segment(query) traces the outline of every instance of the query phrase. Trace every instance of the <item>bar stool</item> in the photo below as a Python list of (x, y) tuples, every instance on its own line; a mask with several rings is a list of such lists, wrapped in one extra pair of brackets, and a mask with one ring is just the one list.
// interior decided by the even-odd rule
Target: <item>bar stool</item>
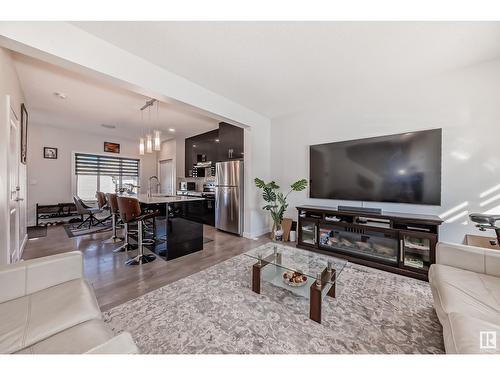
[[(119, 219), (122, 223), (124, 227), (124, 232), (123, 230), (124, 238), (124, 244), (118, 248), (112, 251), (116, 253), (130, 250), (134, 250), (136, 247), (129, 243), (129, 236), (133, 234), (137, 234), (137, 230), (131, 230), (129, 226), (129, 222), (125, 221), (122, 214), (118, 201), (119, 198), (123, 198), (115, 194), (116, 196), (116, 204), (118, 208), (118, 211)], [(132, 198), (130, 199), (134, 199), (136, 198)]]
[[(112, 237), (103, 243), (113, 243), (122, 242), (125, 238), (117, 236), (117, 225), (118, 227), (117, 219), (119, 211), (118, 209), (117, 196), (116, 194), (108, 193), (106, 196), (109, 207), (111, 213), (112, 225)], [(125, 248), (122, 246), (112, 251), (115, 252), (125, 251)]]
[[(138, 228), (137, 234), (138, 238), (137, 242), (138, 244), (138, 254), (136, 257), (128, 259), (125, 264), (128, 265), (137, 265), (151, 262), (155, 260), (156, 256), (152, 254), (144, 254), (143, 244), (153, 244), (154, 240), (143, 240), (143, 221), (160, 215), (158, 211), (143, 214), (139, 202), (136, 198), (126, 197), (117, 197), (118, 208), (120, 216), (125, 225), (126, 231), (129, 223), (137, 222)], [(128, 237), (125, 238), (128, 245)]]

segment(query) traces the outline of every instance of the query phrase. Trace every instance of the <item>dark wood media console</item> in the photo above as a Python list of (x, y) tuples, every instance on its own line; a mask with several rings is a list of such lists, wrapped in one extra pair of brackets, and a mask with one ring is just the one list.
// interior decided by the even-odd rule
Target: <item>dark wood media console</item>
[(388, 212), (376, 213), (369, 213), (350, 211), (339, 211), (337, 208), (305, 205), (296, 207), (298, 211), (298, 240), (297, 247), (337, 256), (356, 263), (428, 281), (428, 269), (435, 261), (435, 248), (438, 241), (438, 233), (442, 220), (437, 216)]

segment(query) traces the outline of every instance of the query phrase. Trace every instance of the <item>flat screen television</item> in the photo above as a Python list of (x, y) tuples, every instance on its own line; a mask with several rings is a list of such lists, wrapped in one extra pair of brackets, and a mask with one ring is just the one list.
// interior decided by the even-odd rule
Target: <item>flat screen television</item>
[(441, 205), (441, 151), (442, 129), (429, 130), (377, 137), (331, 143), (310, 146), (310, 197), (314, 198), (359, 201), (393, 202), (432, 205)]

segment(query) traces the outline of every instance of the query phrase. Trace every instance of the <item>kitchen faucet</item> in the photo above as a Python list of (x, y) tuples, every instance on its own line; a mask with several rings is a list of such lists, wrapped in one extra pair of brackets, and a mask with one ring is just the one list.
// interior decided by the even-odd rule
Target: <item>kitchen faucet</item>
[(152, 181), (156, 179), (157, 193), (160, 193), (160, 187), (161, 185), (157, 176), (151, 176), (149, 179), (148, 197), (151, 197), (152, 195)]

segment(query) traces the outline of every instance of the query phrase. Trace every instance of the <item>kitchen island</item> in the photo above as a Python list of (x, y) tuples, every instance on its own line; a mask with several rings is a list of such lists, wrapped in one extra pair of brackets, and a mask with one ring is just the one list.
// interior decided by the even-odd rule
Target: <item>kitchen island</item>
[[(191, 205), (195, 205), (204, 200), (202, 197), (170, 196), (157, 195), (149, 196), (140, 193), (137, 197), (143, 210), (160, 211), (160, 216), (155, 219), (154, 244), (145, 247), (166, 260), (174, 259), (203, 249), (203, 224), (192, 220), (188, 214), (192, 209)], [(147, 234), (145, 238), (152, 238)]]

